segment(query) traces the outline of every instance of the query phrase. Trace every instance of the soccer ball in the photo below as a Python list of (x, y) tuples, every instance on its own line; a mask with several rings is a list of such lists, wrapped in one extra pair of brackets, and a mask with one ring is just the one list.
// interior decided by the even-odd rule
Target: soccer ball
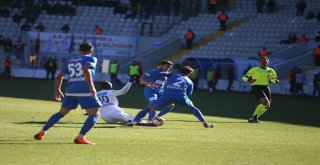
[(161, 126), (165, 123), (165, 119), (161, 117), (157, 117), (159, 116), (155, 117), (152, 121), (152, 123), (156, 125), (157, 126)]

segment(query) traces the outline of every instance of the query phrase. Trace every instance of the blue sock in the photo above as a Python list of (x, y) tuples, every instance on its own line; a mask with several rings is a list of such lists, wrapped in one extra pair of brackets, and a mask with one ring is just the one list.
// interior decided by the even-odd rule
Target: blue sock
[(206, 122), (203, 115), (202, 114), (200, 110), (195, 107), (192, 107), (191, 109), (194, 116), (196, 116), (202, 123)]
[(89, 115), (84, 124), (83, 125), (82, 130), (81, 128), (80, 135), (86, 136), (85, 135), (90, 129), (94, 127), (94, 126), (97, 122), (98, 120), (98, 116), (94, 115)]
[(64, 117), (64, 115), (62, 113), (58, 112), (54, 114), (49, 118), (49, 119), (45, 125), (42, 130), (45, 131), (46, 131), (59, 121), (60, 119)]
[(156, 113), (155, 111), (150, 111), (148, 115), (148, 121), (150, 121), (155, 117)]
[(150, 111), (148, 107), (145, 108), (138, 113), (133, 120), (134, 122), (138, 122), (141, 121), (142, 118), (146, 116), (146, 114)]
[(172, 108), (168, 108), (167, 106), (163, 107), (162, 106), (161, 110), (157, 116), (161, 117), (162, 116), (166, 114), (171, 111)]

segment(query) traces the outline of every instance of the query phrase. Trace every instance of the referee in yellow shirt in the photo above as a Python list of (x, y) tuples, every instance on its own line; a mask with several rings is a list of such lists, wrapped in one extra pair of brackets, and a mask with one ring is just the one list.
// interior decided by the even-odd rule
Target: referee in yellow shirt
[(276, 73), (273, 68), (268, 67), (269, 62), (269, 58), (265, 57), (261, 57), (260, 60), (260, 65), (252, 68), (242, 77), (242, 80), (250, 83), (252, 87), (252, 91), (255, 95), (256, 99), (260, 101), (260, 103), (256, 108), (251, 118), (249, 118), (248, 122), (251, 123), (259, 123), (259, 119), (258, 118), (270, 107), (271, 101), (271, 94), (269, 86), (269, 82), (276, 83), (280, 82), (279, 81)]

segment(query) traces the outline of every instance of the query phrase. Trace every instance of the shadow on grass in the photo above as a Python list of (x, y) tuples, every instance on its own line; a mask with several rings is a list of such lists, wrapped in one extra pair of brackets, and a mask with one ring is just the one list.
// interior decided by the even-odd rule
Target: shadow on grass
[[(44, 143), (40, 142), (38, 143), (37, 141), (33, 140), (5, 140), (1, 139), (3, 140), (0, 139), (0, 145), (5, 145), (10, 144), (17, 145), (21, 144), (19, 145), (60, 145), (71, 144), (75, 144), (73, 143), (55, 143), (57, 142), (53, 143)], [(35, 143), (32, 143), (33, 142)]]

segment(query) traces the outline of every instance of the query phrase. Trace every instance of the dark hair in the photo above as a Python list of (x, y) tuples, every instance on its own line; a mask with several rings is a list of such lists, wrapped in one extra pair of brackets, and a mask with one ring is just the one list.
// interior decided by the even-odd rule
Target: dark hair
[(101, 88), (107, 90), (112, 89), (112, 83), (107, 81), (106, 81), (104, 82), (103, 82), (101, 87), (103, 87)]
[(93, 51), (93, 45), (90, 43), (82, 43), (80, 46), (80, 51), (84, 52)]
[(179, 72), (184, 74), (187, 75), (191, 74), (193, 71), (193, 69), (191, 67), (187, 66), (183, 66), (180, 70)]
[(161, 63), (161, 65), (167, 64), (168, 65), (173, 65), (173, 63), (171, 61), (167, 60), (163, 60)]

